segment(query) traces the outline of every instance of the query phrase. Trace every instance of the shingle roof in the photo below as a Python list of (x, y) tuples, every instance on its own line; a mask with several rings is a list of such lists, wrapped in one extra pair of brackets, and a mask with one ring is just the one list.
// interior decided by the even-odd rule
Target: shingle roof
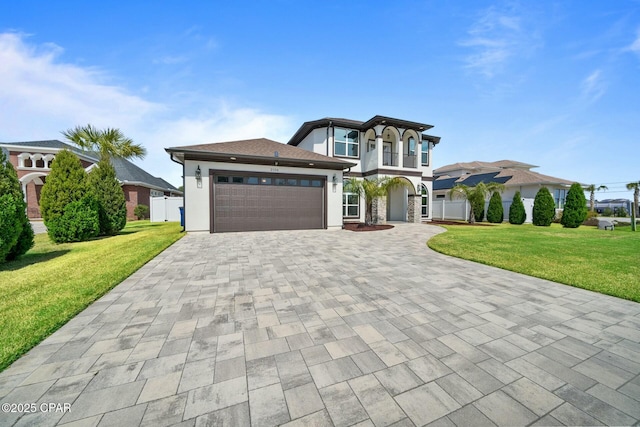
[(114, 157), (110, 159), (116, 171), (117, 178), (122, 182), (127, 182), (142, 183), (165, 190), (177, 191), (177, 189), (172, 185), (161, 178), (155, 177), (136, 165), (125, 159)]
[(506, 186), (510, 186), (534, 184), (545, 185), (570, 185), (574, 182), (564, 179), (550, 176), (527, 170), (507, 168), (503, 169), (498, 172), (492, 172), (476, 174), (470, 174), (459, 177), (450, 177), (446, 175), (441, 175), (434, 180), (433, 186), (433, 190), (447, 190), (460, 183), (472, 187), (476, 185), (480, 182), (488, 183), (493, 182), (504, 184)]
[(443, 166), (434, 170), (434, 174), (442, 174), (449, 172), (460, 170), (467, 170), (478, 171), (482, 170), (487, 171), (504, 169), (508, 168), (523, 169), (521, 168), (528, 169), (538, 166), (512, 160), (499, 160), (501, 161), (489, 162), (480, 161), (464, 162), (460, 162)]
[[(161, 178), (155, 177), (129, 161), (125, 159), (113, 157), (111, 161), (116, 171), (116, 175), (119, 181), (124, 182), (126, 181), (139, 183), (165, 190), (178, 191), (175, 187)], [(99, 160), (99, 154), (91, 151), (86, 151), (74, 146), (58, 140), (44, 140), (40, 141), (34, 141), (12, 142), (0, 143), (0, 144), (26, 147), (55, 149), (59, 150), (66, 149), (95, 161)]]
[(192, 153), (241, 157), (248, 159), (273, 159), (277, 157), (280, 161), (290, 160), (299, 162), (331, 164), (340, 166), (345, 168), (355, 165), (353, 163), (330, 157), (300, 148), (264, 138), (254, 139), (185, 146), (167, 148), (166, 151), (170, 153)]

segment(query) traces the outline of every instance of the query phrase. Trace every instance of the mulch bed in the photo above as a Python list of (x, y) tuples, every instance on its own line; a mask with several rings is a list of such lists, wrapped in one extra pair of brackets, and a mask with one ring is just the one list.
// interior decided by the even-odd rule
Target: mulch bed
[(385, 224), (377, 224), (367, 225), (363, 223), (344, 223), (344, 229), (346, 230), (359, 232), (368, 231), (376, 231), (390, 229), (394, 227), (393, 225)]
[(477, 223), (471, 224), (465, 221), (458, 221), (436, 220), (432, 220), (432, 221), (427, 223), (427, 224), (436, 225), (456, 225), (477, 226), (491, 226), (494, 224), (483, 223), (475, 222)]

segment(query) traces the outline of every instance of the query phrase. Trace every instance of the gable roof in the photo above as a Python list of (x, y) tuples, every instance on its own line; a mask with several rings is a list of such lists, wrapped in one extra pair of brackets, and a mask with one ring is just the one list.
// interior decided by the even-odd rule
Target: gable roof
[[(328, 117), (317, 120), (305, 122), (300, 127), (287, 143), (289, 145), (297, 146), (312, 130), (332, 126), (345, 127), (362, 131), (365, 131), (381, 124), (393, 126), (406, 129), (411, 129), (420, 133), (426, 130), (433, 128), (433, 126), (428, 124), (399, 119), (377, 115), (364, 122), (355, 120), (340, 118), (334, 118)], [(436, 144), (440, 141), (439, 137), (430, 136), (429, 140)]]
[[(536, 185), (553, 185), (570, 186), (574, 181), (567, 180), (542, 174), (527, 169), (505, 168), (498, 171), (490, 172), (466, 174), (459, 177), (450, 177), (447, 175), (441, 175), (437, 176), (433, 183), (433, 190), (447, 190), (452, 188), (457, 184), (463, 184), (472, 187), (481, 182), (487, 183), (494, 182), (504, 184), (505, 186)], [(522, 162), (521, 165), (528, 165)]]
[(476, 171), (490, 171), (510, 168), (511, 169), (529, 169), (537, 167), (536, 165), (529, 164), (512, 160), (500, 160), (493, 162), (476, 161), (468, 162), (459, 162), (447, 165), (434, 169), (434, 174), (438, 175), (450, 172), (463, 170)]
[(353, 163), (337, 159), (265, 138), (233, 141), (166, 148), (165, 150), (182, 163), (186, 159), (197, 159), (226, 162), (232, 162), (254, 164), (272, 164), (276, 162), (283, 166), (287, 165), (308, 167), (336, 169), (345, 169), (356, 165)]
[[(175, 187), (161, 178), (153, 176), (128, 160), (112, 156), (111, 161), (116, 171), (116, 175), (118, 180), (123, 183), (131, 183), (161, 190), (176, 192), (180, 191)], [(41, 149), (47, 149), (53, 151), (59, 151), (65, 149), (72, 151), (80, 157), (91, 161), (97, 163), (99, 159), (99, 154), (91, 151), (86, 151), (74, 146), (58, 140), (43, 140), (41, 141), (29, 141), (0, 143), (0, 145), (10, 147), (12, 146), (27, 150), (30, 148)]]

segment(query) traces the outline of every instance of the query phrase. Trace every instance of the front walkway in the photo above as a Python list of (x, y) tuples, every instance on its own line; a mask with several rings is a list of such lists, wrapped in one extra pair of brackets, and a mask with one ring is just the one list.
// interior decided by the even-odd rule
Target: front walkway
[[(265, 426), (289, 423), (296, 426), (403, 425), (556, 425), (632, 425), (640, 419), (640, 304), (625, 301), (437, 254), (426, 248), (425, 241), (440, 229), (435, 226), (400, 224), (392, 230), (368, 233), (340, 231), (259, 232), (216, 235), (192, 234), (183, 238), (0, 374), (0, 399), (4, 403), (36, 403), (34, 414), (0, 413), (0, 425), (174, 425), (244, 425)], [(45, 406), (41, 403), (69, 404), (71, 408)]]

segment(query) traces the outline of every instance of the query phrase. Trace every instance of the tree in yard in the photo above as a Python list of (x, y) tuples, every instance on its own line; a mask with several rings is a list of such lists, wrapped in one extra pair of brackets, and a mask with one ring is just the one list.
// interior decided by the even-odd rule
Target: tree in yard
[(90, 124), (86, 126), (81, 126), (61, 132), (68, 140), (84, 150), (94, 151), (100, 153), (100, 161), (94, 177), (89, 179), (92, 193), (99, 206), (100, 234), (105, 235), (116, 235), (126, 224), (126, 203), (123, 191), (116, 178), (115, 171), (109, 160), (113, 157), (128, 159), (136, 157), (142, 158), (147, 154), (143, 146), (134, 143), (132, 139), (126, 137), (119, 129), (109, 128), (101, 130), (96, 128)]
[(501, 191), (505, 188), (502, 184), (491, 182), (487, 184), (480, 182), (476, 186), (472, 187), (462, 184), (456, 184), (449, 192), (450, 198), (460, 197), (468, 201), (470, 205), (470, 209), (468, 221), (470, 223), (474, 223), (477, 221), (481, 221), (484, 215), (484, 205), (487, 195), (496, 191)]
[(502, 199), (500, 193), (496, 191), (494, 191), (490, 199), (489, 204), (487, 211), (487, 218), (488, 222), (493, 223), (502, 223), (504, 218), (504, 209), (502, 203)]
[(100, 231), (100, 235), (115, 235), (126, 226), (126, 200), (120, 183), (117, 179), (115, 170), (112, 164), (107, 160), (103, 158), (89, 174), (88, 181), (90, 192), (97, 202), (99, 217)]
[(583, 223), (587, 216), (587, 211), (586, 200), (583, 187), (578, 183), (573, 183), (570, 188), (567, 195), (562, 217), (560, 223), (566, 228), (577, 228)]
[(541, 187), (535, 196), (533, 210), (533, 224), (539, 226), (550, 226), (555, 216), (555, 203), (553, 197), (547, 187)]
[(77, 126), (76, 128), (61, 132), (68, 140), (84, 150), (95, 151), (99, 153), (101, 158), (107, 160), (111, 157), (119, 157), (127, 159), (136, 158), (142, 158), (147, 154), (143, 146), (134, 143), (130, 138), (125, 137), (123, 133), (118, 129), (112, 128), (107, 128), (103, 130), (99, 130), (90, 124), (86, 126)]
[(94, 209), (96, 218), (98, 217), (98, 213), (95, 200), (86, 196), (90, 193), (88, 183), (88, 176), (77, 156), (67, 150), (61, 150), (56, 156), (52, 164), (50, 172), (42, 189), (40, 201), (41, 213), (51, 239), (57, 243), (72, 241), (85, 240), (98, 234), (99, 228), (94, 231), (86, 232), (86, 226), (77, 224), (86, 220), (85, 212)]
[(34, 245), (34, 234), (30, 223), (26, 214), (26, 205), (23, 192), (15, 170), (3, 152), (0, 149), (0, 264), (6, 260), (12, 260), (27, 252)]
[(634, 192), (634, 208), (633, 206), (635, 216), (636, 218), (640, 217), (640, 208), (639, 204), (640, 200), (640, 181), (636, 182), (632, 182), (627, 184), (626, 185), (627, 190), (633, 190)]
[(380, 177), (378, 178), (365, 178), (360, 180), (352, 178), (347, 179), (343, 191), (349, 193), (357, 194), (361, 198), (365, 198), (365, 222), (368, 226), (373, 223), (372, 213), (373, 209), (373, 201), (382, 197), (386, 197), (389, 191), (402, 186), (411, 187), (410, 183), (399, 177)]
[(518, 190), (514, 196), (511, 205), (509, 209), (509, 223), (512, 224), (520, 225), (524, 223), (526, 219), (526, 212), (522, 201), (521, 194)]
[(604, 191), (608, 190), (608, 187), (604, 185), (597, 186), (594, 184), (592, 184), (588, 186), (584, 189), (590, 193), (589, 209), (590, 211), (594, 211), (595, 201), (595, 192), (604, 190)]

